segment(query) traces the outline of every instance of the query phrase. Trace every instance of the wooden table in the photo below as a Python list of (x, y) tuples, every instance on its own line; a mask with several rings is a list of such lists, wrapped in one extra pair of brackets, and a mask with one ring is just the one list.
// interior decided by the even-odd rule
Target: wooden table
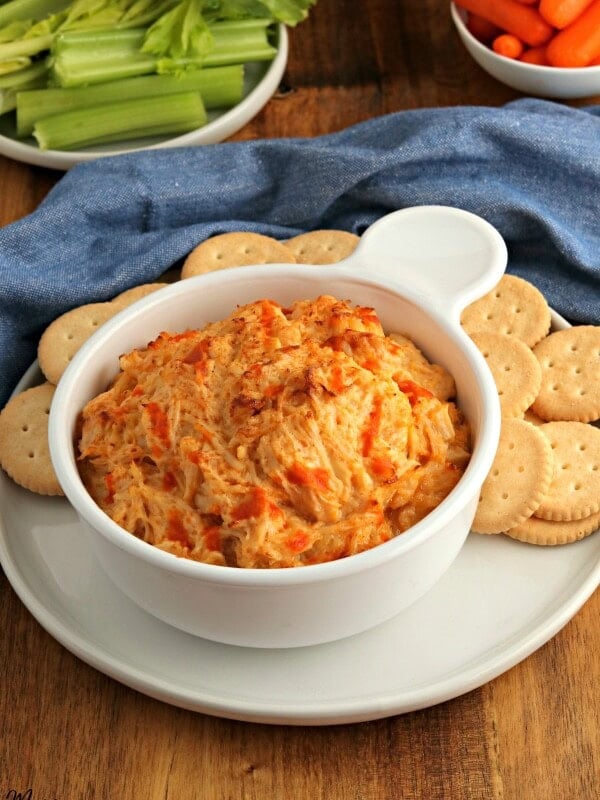
[[(27, 612), (2, 575), (0, 586), (0, 640), (2, 671), (0, 702), (0, 798), (12, 798), (11, 788), (38, 800), (131, 799), (156, 800), (293, 800), (410, 800), (417, 797), (426, 800), (593, 800), (600, 790), (599, 696), (600, 676), (600, 593), (596, 593), (570, 623), (544, 647), (499, 678), (459, 698), (420, 712), (368, 723), (324, 728), (291, 728), (227, 721), (170, 707), (127, 688), (82, 663), (53, 640)], [(490, 78), (469, 59), (455, 35), (445, 0), (376, 0), (372, 2), (321, 0), (308, 21), (291, 33), (291, 54), (282, 90), (236, 138), (323, 134), (380, 114), (409, 108), (466, 104), (499, 105), (520, 95)], [(0, 158), (0, 224), (6, 224), (32, 211), (61, 175)]]

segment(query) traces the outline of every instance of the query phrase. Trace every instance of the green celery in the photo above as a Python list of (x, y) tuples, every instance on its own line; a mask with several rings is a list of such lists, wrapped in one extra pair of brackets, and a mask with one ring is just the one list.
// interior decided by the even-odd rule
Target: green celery
[(213, 37), (203, 16), (203, 4), (195, 0), (183, 0), (167, 13), (163, 15), (146, 31), (142, 51), (163, 57), (176, 58), (203, 57), (213, 48)]
[(36, 123), (33, 134), (41, 149), (55, 149), (66, 150), (137, 138), (143, 133), (145, 137), (184, 133), (200, 127), (206, 123), (206, 114), (199, 92), (188, 92), (158, 97), (149, 97), (106, 104), (91, 108), (74, 110), (47, 117)]
[(18, 57), (35, 55), (51, 48), (54, 38), (54, 34), (47, 34), (28, 38), (24, 38), (10, 42), (4, 43), (0, 45), (0, 60), (7, 60)]
[(0, 77), (0, 89), (11, 88), (20, 89), (22, 85), (40, 77), (44, 78), (47, 74), (49, 68), (46, 62), (39, 62), (19, 71), (1, 76)]
[[(176, 136), (185, 134), (192, 130), (196, 130), (198, 126), (194, 125), (182, 128), (180, 125), (167, 124), (150, 127), (146, 126), (142, 128), (128, 130), (126, 137), (122, 134), (117, 135), (111, 134), (104, 136), (100, 136), (93, 141), (83, 145), (76, 145), (85, 147), (94, 146), (94, 147), (107, 144), (111, 144), (135, 140), (143, 140), (152, 139), (163, 136)], [(76, 146), (59, 148), (63, 150), (75, 149)]]
[[(45, 69), (41, 72), (37, 72), (34, 68), (24, 69), (19, 72), (0, 77), (0, 114), (5, 114), (9, 111), (13, 111), (17, 106), (17, 95), (21, 92), (27, 89), (38, 89), (46, 84), (46, 66), (42, 65)], [(2, 85), (4, 79), (13, 77), (19, 77), (19, 82), (12, 85)]]
[(287, 25), (293, 26), (304, 20), (308, 15), (310, 7), (316, 5), (316, 0), (261, 0), (275, 19), (282, 22)]
[(21, 56), (31, 56), (49, 50), (56, 34), (66, 20), (66, 13), (62, 11), (55, 14), (51, 14), (38, 21), (27, 21), (23, 23), (24, 27), (14, 38), (8, 38), (12, 29), (14, 33), (14, 22), (3, 28), (3, 40), (0, 44), (0, 61)]
[(0, 61), (0, 76), (11, 74), (19, 73), (23, 71), (31, 65), (31, 59), (26, 57), (20, 57), (10, 60)]
[(17, 136), (28, 137), (33, 131), (35, 123), (40, 119), (70, 110), (95, 106), (111, 102), (150, 96), (167, 95), (183, 92), (196, 91), (200, 93), (206, 109), (230, 107), (240, 102), (243, 94), (243, 65), (231, 65), (190, 71), (180, 76), (166, 75), (162, 76), (152, 75), (93, 85), (88, 87), (39, 89), (34, 91), (19, 91), (17, 99)]
[(145, 33), (144, 29), (66, 32), (56, 38), (53, 50), (52, 76), (55, 83), (63, 87), (83, 86), (158, 72), (163, 73), (180, 73), (190, 68), (218, 66), (273, 59), (277, 51), (269, 42), (267, 32), (271, 19), (251, 20), (217, 23), (209, 27), (215, 42), (213, 51), (203, 58), (167, 59), (140, 52)]
[(32, 22), (28, 21), (15, 21), (5, 26), (0, 27), (0, 43), (11, 42), (23, 36), (29, 31), (32, 26)]
[(0, 5), (0, 27), (2, 27), (16, 21), (29, 20), (37, 21), (64, 9), (70, 4), (70, 0), (14, 0)]
[(177, 0), (143, 0), (139, 2), (132, 0), (105, 0), (109, 4), (104, 7), (93, 5), (92, 9), (85, 12), (85, 8), (75, 8), (74, 4), (69, 10), (64, 28), (66, 30), (90, 30), (88, 29), (143, 27), (152, 24), (155, 20), (168, 11), (176, 4)]
[(227, 64), (266, 60), (272, 60), (278, 51), (269, 43), (268, 36), (269, 25), (273, 23), (271, 19), (249, 19), (245, 20), (220, 22), (208, 27), (213, 35), (214, 43), (213, 49), (203, 59), (203, 66), (221, 66)]
[[(157, 3), (151, 2), (136, 2), (132, 0), (76, 0), (72, 2), (64, 0), (16, 0), (5, 7), (19, 4), (19, 9), (15, 9), (13, 13), (24, 13), (23, 9), (27, 6), (35, 16), (31, 18), (14, 17), (7, 15), (0, 17), (0, 40), (0, 60), (21, 56), (29, 56), (49, 50), (59, 32), (72, 29), (79, 30), (119, 29), (149, 25), (174, 6), (174, 0), (163, 0)], [(13, 27), (16, 34), (7, 40)], [(0, 14), (4, 7), (0, 5)]]

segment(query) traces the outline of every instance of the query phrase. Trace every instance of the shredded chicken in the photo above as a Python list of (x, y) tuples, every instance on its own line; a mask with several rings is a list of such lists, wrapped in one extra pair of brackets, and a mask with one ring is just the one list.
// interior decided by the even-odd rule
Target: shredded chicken
[(385, 336), (375, 311), (326, 296), (285, 307), (266, 299), (238, 308), (225, 320), (179, 334), (163, 333), (146, 347), (120, 357), (121, 370), (109, 389), (89, 402), (81, 414), (80, 471), (93, 498), (108, 515), (132, 534), (176, 555), (214, 564), (257, 568), (292, 567), (329, 561), (369, 549), (405, 531), (439, 504), (459, 480), (470, 456), (469, 429), (456, 405), (448, 400), (454, 394), (454, 381), (442, 367), (430, 364), (408, 338)]

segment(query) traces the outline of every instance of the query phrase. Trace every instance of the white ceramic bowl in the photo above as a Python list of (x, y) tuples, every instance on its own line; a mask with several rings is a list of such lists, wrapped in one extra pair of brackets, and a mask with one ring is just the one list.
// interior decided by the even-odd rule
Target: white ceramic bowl
[[(51, 455), (60, 483), (90, 536), (94, 552), (112, 581), (133, 601), (163, 621), (198, 636), (227, 643), (259, 647), (290, 647), (331, 641), (363, 631), (394, 616), (429, 590), (454, 561), (469, 531), (482, 483), (492, 463), (499, 435), (500, 417), (496, 388), (485, 361), (458, 324), (461, 308), (496, 285), (506, 266), (506, 248), (498, 232), (482, 219), (458, 209), (432, 206), (402, 210), (383, 217), (365, 232), (356, 251), (345, 261), (331, 266), (275, 265), (236, 268), (180, 281), (139, 301), (106, 323), (77, 353), (57, 387), (50, 414), (49, 433)], [(78, 475), (73, 444), (76, 420), (87, 400), (104, 390), (118, 370), (118, 355), (153, 340), (160, 331), (194, 329), (227, 316), (235, 307), (267, 296), (284, 304), (326, 293), (376, 308), (385, 330), (406, 332), (432, 361), (443, 364), (456, 379), (459, 405), (469, 420), (474, 436), (474, 451), (466, 472), (450, 495), (428, 516), (404, 534), (365, 552), (332, 562), (290, 569), (256, 570), (209, 565), (175, 557), (144, 542), (119, 527), (91, 499)]]
[(501, 82), (526, 94), (557, 99), (570, 99), (590, 97), (600, 93), (600, 66), (580, 68), (563, 68), (533, 65), (501, 56), (477, 40), (468, 30), (465, 23), (468, 14), (451, 3), (452, 18), (462, 42), (474, 60), (488, 73)]

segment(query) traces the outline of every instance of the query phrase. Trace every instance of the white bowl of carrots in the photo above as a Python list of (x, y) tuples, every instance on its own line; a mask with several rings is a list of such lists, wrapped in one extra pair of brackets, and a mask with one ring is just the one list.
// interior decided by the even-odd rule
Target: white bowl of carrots
[(581, 98), (600, 95), (600, 0), (459, 0), (451, 5), (452, 18), (463, 43), (474, 60), (494, 78), (526, 94), (559, 99)]

